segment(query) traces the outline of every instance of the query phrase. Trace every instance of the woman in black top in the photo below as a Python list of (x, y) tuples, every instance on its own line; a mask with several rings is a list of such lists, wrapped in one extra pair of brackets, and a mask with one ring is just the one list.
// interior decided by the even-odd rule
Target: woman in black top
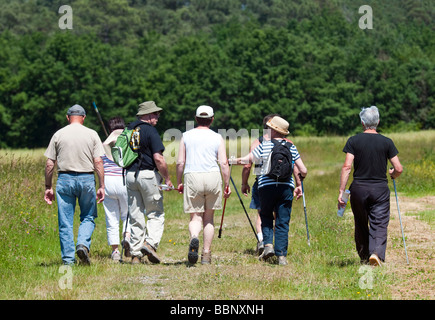
[(339, 209), (345, 205), (342, 199), (352, 167), (352, 162), (354, 166), (353, 181), (350, 187), (351, 195), (350, 201), (355, 223), (355, 239), (357, 251), (363, 263), (369, 262), (373, 265), (379, 265), (384, 261), (387, 241), (387, 229), (390, 217), (390, 193), (386, 174), (387, 170), (387, 161), (389, 160), (393, 167), (388, 171), (392, 179), (397, 178), (402, 173), (403, 169), (398, 157), (398, 152), (392, 140), (377, 133), (376, 129), (379, 123), (379, 112), (376, 106), (361, 109), (360, 116), (364, 132), (349, 138), (343, 150), (347, 154), (341, 172), (338, 205)]

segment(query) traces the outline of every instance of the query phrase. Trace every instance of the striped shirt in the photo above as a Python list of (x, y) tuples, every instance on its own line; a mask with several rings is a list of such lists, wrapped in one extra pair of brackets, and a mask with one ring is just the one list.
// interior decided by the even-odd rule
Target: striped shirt
[(122, 176), (122, 168), (118, 166), (115, 162), (111, 161), (106, 155), (103, 155), (101, 158), (103, 159), (104, 173), (105, 176)]
[[(288, 182), (278, 182), (272, 178), (266, 175), (268, 173), (263, 171), (268, 170), (266, 169), (267, 161), (272, 150), (274, 145), (272, 141), (264, 141), (252, 151), (253, 159), (254, 163), (262, 165), (262, 170), (261, 174), (258, 179), (258, 188), (269, 185), (283, 184), (288, 185), (293, 188), (295, 187), (293, 177), (290, 178)], [(297, 148), (292, 144), (290, 150), (292, 155), (292, 159), (293, 163), (300, 158)]]

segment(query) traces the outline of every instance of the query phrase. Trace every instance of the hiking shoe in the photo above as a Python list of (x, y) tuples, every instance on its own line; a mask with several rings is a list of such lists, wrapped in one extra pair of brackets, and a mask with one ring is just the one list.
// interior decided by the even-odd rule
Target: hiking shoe
[(369, 261), (370, 265), (375, 266), (380, 266), (382, 265), (381, 261), (377, 255), (376, 254), (372, 254), (369, 259)]
[(140, 250), (142, 254), (148, 256), (148, 258), (151, 263), (158, 264), (162, 261), (160, 259), (157, 255), (155, 250), (148, 242), (144, 242), (144, 244), (142, 248)]
[(264, 249), (264, 243), (262, 240), (261, 242), (257, 242), (257, 251), (258, 255), (261, 255), (263, 253)]
[(133, 256), (132, 259), (131, 263), (134, 265), (142, 263), (141, 262), (141, 257), (137, 256)]
[(81, 244), (79, 244), (78, 246), (77, 244), (76, 251), (77, 255), (80, 259), (81, 262), (86, 265), (90, 265), (89, 253), (89, 249), (85, 246)]
[(130, 243), (126, 240), (122, 240), (121, 245), (123, 246), (124, 252), (125, 257), (131, 257), (130, 247)]
[(118, 249), (114, 249), (116, 250), (113, 250), (111, 255), (111, 259), (115, 261), (119, 261), (121, 259), (121, 255)]
[(272, 244), (266, 244), (264, 248), (264, 249), (263, 253), (259, 256), (259, 260), (261, 260), (265, 261), (269, 258), (275, 255), (274, 249)]
[(278, 256), (278, 264), (281, 265), (288, 265), (288, 264), (287, 260), (285, 256)]
[(201, 264), (210, 264), (211, 262), (211, 252), (204, 253), (204, 251), (201, 256)]
[(188, 258), (189, 263), (194, 264), (197, 262), (198, 258), (199, 240), (198, 238), (194, 237), (191, 240), (189, 245)]

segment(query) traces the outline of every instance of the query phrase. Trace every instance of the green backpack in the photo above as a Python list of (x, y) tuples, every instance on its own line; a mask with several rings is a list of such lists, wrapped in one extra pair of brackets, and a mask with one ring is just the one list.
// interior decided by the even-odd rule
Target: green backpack
[(139, 135), (139, 131), (141, 129), (136, 127), (141, 124), (139, 124), (132, 129), (129, 129), (126, 127), (117, 139), (115, 145), (111, 149), (113, 160), (117, 165), (123, 168), (127, 168), (133, 163), (135, 162), (139, 155), (138, 151), (140, 147), (139, 142), (140, 142)]

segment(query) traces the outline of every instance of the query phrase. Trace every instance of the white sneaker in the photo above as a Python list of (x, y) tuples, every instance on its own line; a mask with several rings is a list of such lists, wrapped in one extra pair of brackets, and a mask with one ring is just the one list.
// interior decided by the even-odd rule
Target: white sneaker
[(118, 249), (115, 249), (113, 252), (112, 250), (111, 259), (115, 261), (119, 261), (121, 258), (121, 257), (120, 253)]
[(263, 252), (259, 257), (260, 262), (261, 260), (265, 261), (269, 258), (275, 255), (274, 249), (272, 244), (267, 244), (264, 246), (264, 250)]
[(281, 265), (288, 265), (288, 264), (287, 260), (285, 256), (278, 256), (278, 264)]
[(257, 251), (258, 255), (261, 255), (263, 253), (264, 249), (264, 242), (262, 241), (260, 242), (258, 242), (257, 245)]

